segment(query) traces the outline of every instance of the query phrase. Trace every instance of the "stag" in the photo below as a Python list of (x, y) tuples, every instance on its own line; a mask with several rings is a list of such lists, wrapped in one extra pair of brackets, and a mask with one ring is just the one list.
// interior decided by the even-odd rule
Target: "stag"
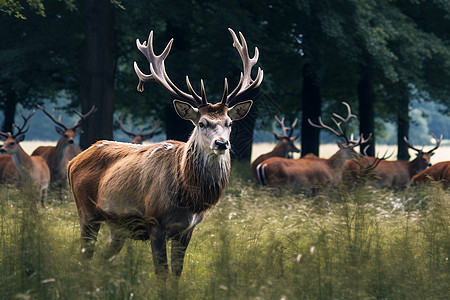
[[(5, 141), (2, 147), (0, 147), (0, 154), (9, 154), (11, 159), (3, 159), (6, 165), (0, 168), (4, 174), (17, 180), (22, 184), (30, 183), (35, 187), (40, 198), (41, 204), (44, 208), (47, 195), (47, 191), (50, 180), (50, 171), (48, 165), (42, 157), (36, 156), (31, 156), (26, 153), (19, 143), (24, 140), (26, 131), (27, 132), (30, 127), (25, 128), (28, 121), (34, 114), (34, 112), (25, 117), (21, 114), (23, 120), (23, 124), (21, 127), (14, 125), (17, 129), (17, 133), (13, 134), (10, 132), (0, 132), (0, 138)], [(16, 170), (12, 167), (12, 163), (15, 166)]]
[(85, 114), (80, 113), (76, 110), (73, 111), (81, 117), (76, 122), (73, 127), (68, 127), (61, 122), (61, 115), (57, 121), (54, 115), (54, 109), (52, 115), (42, 106), (38, 105), (37, 107), (41, 110), (56, 124), (55, 129), (60, 136), (57, 142), (56, 146), (40, 146), (33, 151), (31, 155), (34, 156), (40, 156), (45, 160), (50, 169), (50, 182), (56, 185), (62, 200), (62, 195), (67, 183), (67, 165), (70, 160), (81, 152), (80, 147), (74, 144), (76, 136), (82, 133), (81, 125), (83, 120), (96, 111), (96, 107), (94, 105), (90, 111)]
[(226, 78), (222, 99), (217, 104), (211, 104), (207, 100), (203, 82), (201, 80), (201, 95), (195, 92), (186, 75), (186, 82), (189, 93), (182, 91), (169, 79), (164, 63), (170, 51), (173, 39), (169, 41), (161, 55), (155, 55), (153, 48), (153, 31), (149, 34), (148, 43), (137, 40), (137, 47), (146, 57), (150, 65), (151, 75), (143, 74), (135, 61), (134, 65), (139, 81), (137, 89), (142, 92), (146, 82), (155, 81), (174, 97), (173, 104), (178, 115), (183, 119), (191, 121), (195, 126), (189, 140), (185, 142), (170, 140), (152, 145), (137, 145), (105, 141), (99, 141), (69, 162), (68, 171), (69, 182), (73, 192), (80, 220), (82, 251), (87, 258), (93, 257), (95, 243), (101, 222), (105, 222), (110, 225), (111, 233), (105, 257), (110, 257), (119, 253), (126, 237), (143, 240), (150, 239), (156, 275), (165, 279), (169, 272), (166, 250), (166, 240), (172, 240), (171, 261), (171, 271), (177, 278), (181, 275), (185, 252), (191, 238), (195, 226), (202, 221), (206, 212), (216, 204), (227, 187), (230, 174), (230, 135), (232, 121), (245, 118), (253, 102), (249, 100), (239, 102), (230, 107), (233, 101), (241, 98), (248, 92), (260, 86), (263, 78), (263, 71), (259, 68), (255, 79), (252, 79), (251, 71), (258, 59), (259, 53), (257, 47), (253, 58), (249, 57), (247, 45), (243, 35), (239, 32), (240, 40), (230, 28), (233, 44), (240, 56), (243, 64), (243, 72), (235, 89), (228, 93), (228, 86)]
[[(376, 184), (379, 187), (389, 187), (400, 188), (409, 186), (411, 182), (411, 178), (416, 174), (424, 170), (431, 165), (430, 160), (433, 155), (435, 150), (439, 148), (442, 140), (442, 135), (439, 140), (435, 135), (432, 135), (436, 141), (436, 145), (430, 150), (426, 152), (413, 146), (405, 136), (404, 139), (409, 148), (416, 151), (416, 158), (411, 161), (405, 161), (397, 160), (393, 161), (385, 160), (381, 161), (376, 168), (373, 169), (374, 174), (378, 177)], [(354, 162), (350, 162), (344, 166), (345, 170), (350, 171), (358, 167)], [(369, 157), (368, 161), (364, 162), (366, 165), (374, 161), (374, 157)]]
[(145, 141), (152, 138), (156, 133), (157, 128), (158, 130), (159, 124), (159, 120), (155, 120), (153, 123), (153, 127), (151, 131), (147, 133), (142, 133), (142, 127), (139, 133), (134, 133), (125, 129), (122, 122), (120, 118), (117, 117), (116, 120), (118, 123), (122, 131), (133, 139), (129, 143), (136, 144), (141, 144)]
[(442, 181), (444, 188), (450, 188), (450, 161), (444, 161), (435, 164), (412, 177), (412, 184), (427, 183), (431, 181)]
[(295, 146), (294, 142), (298, 137), (298, 135), (292, 136), (295, 127), (298, 120), (297, 117), (292, 123), (290, 127), (285, 126), (283, 117), (281, 121), (276, 115), (275, 117), (276, 121), (280, 124), (283, 134), (284, 135), (280, 135), (274, 132), (273, 133), (277, 142), (277, 143), (273, 150), (267, 153), (261, 155), (254, 160), (251, 167), (252, 169), (252, 174), (255, 179), (257, 179), (257, 174), (256, 169), (259, 164), (265, 160), (271, 157), (280, 157), (287, 158), (288, 152), (294, 152), (298, 153), (301, 151)]
[(333, 112), (334, 117), (332, 119), (338, 130), (336, 130), (329, 126), (324, 124), (319, 116), (319, 125), (315, 124), (308, 120), (312, 126), (328, 130), (338, 137), (343, 139), (343, 142), (338, 142), (339, 149), (334, 155), (327, 159), (312, 156), (298, 159), (288, 159), (277, 157), (270, 158), (264, 161), (257, 166), (257, 170), (258, 180), (261, 185), (276, 186), (291, 186), (297, 189), (306, 190), (329, 183), (333, 183), (341, 178), (341, 174), (340, 170), (346, 160), (352, 158), (356, 153), (353, 148), (367, 141), (370, 137), (365, 140), (361, 134), (358, 140), (349, 139), (347, 135), (347, 130), (348, 124), (352, 118), (357, 119), (357, 117), (351, 113), (351, 108), (347, 103), (343, 102), (347, 109), (347, 117), (343, 117)]

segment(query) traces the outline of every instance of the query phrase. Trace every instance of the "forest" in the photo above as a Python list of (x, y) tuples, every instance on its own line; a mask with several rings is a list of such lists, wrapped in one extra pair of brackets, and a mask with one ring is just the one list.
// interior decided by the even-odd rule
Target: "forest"
[(363, 1), (345, 0), (250, 1), (246, 0), (214, 1), (177, 0), (163, 1), (129, 1), (125, 0), (73, 1), (14, 0), (0, 2), (0, 20), (2, 29), (0, 55), (2, 70), (0, 77), (0, 109), (3, 113), (2, 131), (10, 131), (15, 118), (24, 110), (30, 110), (41, 104), (70, 112), (75, 108), (85, 113), (94, 105), (98, 108), (95, 117), (85, 120), (80, 142), (83, 149), (99, 139), (114, 139), (113, 131), (119, 127), (114, 118), (119, 115), (127, 124), (151, 128), (153, 119), (161, 119), (160, 126), (168, 139), (186, 140), (192, 129), (191, 123), (177, 117), (172, 107), (172, 98), (155, 84), (150, 84), (144, 94), (136, 91), (138, 81), (133, 68), (134, 61), (148, 69), (148, 64), (136, 47), (136, 40), (145, 41), (150, 31), (154, 31), (155, 50), (158, 54), (172, 37), (175, 41), (165, 67), (178, 88), (188, 90), (183, 80), (187, 74), (196, 90), (202, 78), (209, 99), (220, 98), (225, 77), (231, 86), (236, 85), (241, 68), (239, 58), (233, 50), (227, 27), (244, 33), (252, 56), (255, 46), (261, 51), (257, 66), (264, 70), (264, 79), (260, 88), (250, 96), (256, 105), (245, 119), (236, 123), (233, 129), (234, 159), (249, 161), (255, 130), (271, 131), (275, 116), (284, 116), (289, 121), (299, 117), (302, 153), (319, 153), (320, 130), (309, 125), (306, 119), (317, 120), (318, 116), (342, 112), (342, 101), (348, 102), (360, 119), (351, 130), (356, 134), (371, 135), (369, 154), (376, 153), (375, 144), (389, 131), (395, 130), (399, 159), (409, 159), (408, 148), (402, 137), (413, 136), (424, 116), (429, 118), (441, 132), (425, 132), (424, 136), (431, 134), (450, 136), (448, 121), (450, 101), (448, 94), (450, 82), (450, 3), (438, 0), (425, 1), (407, 0), (383, 1), (367, 0)]

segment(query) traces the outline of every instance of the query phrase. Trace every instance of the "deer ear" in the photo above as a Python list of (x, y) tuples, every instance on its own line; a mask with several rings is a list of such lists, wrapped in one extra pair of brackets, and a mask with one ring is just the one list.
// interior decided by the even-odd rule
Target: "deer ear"
[(228, 110), (228, 116), (233, 120), (239, 120), (245, 117), (248, 113), (249, 112), (253, 102), (252, 100), (248, 100), (243, 102), (238, 103), (232, 107)]
[(63, 135), (64, 135), (65, 130), (64, 132), (64, 130), (57, 126), (55, 126), (55, 129), (58, 134)]
[(276, 140), (282, 139), (281, 138), (281, 136), (274, 132), (272, 132)]
[(190, 120), (194, 123), (198, 116), (198, 109), (192, 106), (188, 103), (183, 101), (178, 100), (174, 100), (173, 102), (175, 109), (177, 113), (181, 118), (186, 120)]
[(21, 136), (20, 134), (17, 138), (16, 136), (16, 142), (18, 143), (24, 140), (25, 139), (25, 135), (23, 133)]

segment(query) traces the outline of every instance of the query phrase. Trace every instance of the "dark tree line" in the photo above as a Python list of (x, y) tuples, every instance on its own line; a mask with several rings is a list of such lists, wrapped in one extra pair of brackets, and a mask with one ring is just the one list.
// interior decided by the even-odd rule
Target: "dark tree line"
[(378, 128), (377, 117), (397, 123), (398, 133), (399, 159), (409, 159), (403, 139), (409, 132), (409, 105), (413, 96), (419, 94), (426, 100), (437, 101), (450, 108), (448, 93), (450, 81), (450, 7), (440, 0), (420, 1), (398, 0), (393, 1), (309, 0), (285, 1), (258, 1), (234, 0), (209, 2), (189, 0), (149, 1), (84, 0), (80, 1), (37, 1), (46, 7), (24, 5), (19, 14), (27, 19), (14, 18), (14, 6), (0, 15), (1, 30), (0, 66), (0, 108), (5, 114), (2, 131), (11, 129), (17, 103), (30, 108), (46, 99), (72, 98), (71, 107), (80, 107), (84, 113), (94, 105), (98, 107), (96, 115), (85, 123), (82, 148), (99, 139), (113, 139), (114, 112), (136, 124), (150, 124), (153, 118), (160, 117), (168, 138), (185, 140), (193, 127), (176, 116), (169, 96), (157, 85), (150, 85), (143, 94), (136, 92), (137, 80), (133, 68), (133, 60), (146, 65), (145, 59), (136, 48), (135, 39), (146, 40), (151, 29), (155, 31), (155, 50), (160, 53), (171, 37), (175, 40), (166, 65), (169, 75), (176, 85), (187, 90), (184, 79), (187, 74), (198, 91), (200, 79), (204, 80), (210, 102), (222, 96), (224, 76), (232, 87), (236, 84), (241, 67), (239, 57), (233, 48), (227, 27), (244, 32), (252, 56), (255, 45), (260, 49), (260, 65), (265, 72), (264, 81), (258, 92), (251, 96), (256, 99), (256, 106), (248, 117), (234, 128), (233, 139), (236, 159), (250, 160), (250, 144), (257, 119), (265, 126), (278, 113), (290, 118), (301, 117), (302, 152), (319, 154), (319, 131), (308, 124), (307, 119), (317, 120), (318, 116), (342, 111), (341, 101), (348, 101), (359, 116), (359, 128), (353, 128), (355, 133), (374, 134), (369, 152), (373, 154)]

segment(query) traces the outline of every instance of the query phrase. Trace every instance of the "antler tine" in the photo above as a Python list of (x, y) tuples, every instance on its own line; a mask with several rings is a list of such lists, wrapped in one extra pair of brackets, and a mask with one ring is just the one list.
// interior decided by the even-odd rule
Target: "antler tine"
[(128, 131), (125, 129), (121, 120), (119, 117), (116, 117), (116, 121), (118, 122), (120, 127), (123, 132), (132, 137), (133, 137), (137, 136), (133, 133), (129, 131)]
[(78, 120), (77, 121), (72, 128), (73, 129), (75, 129), (81, 126), (82, 125), (82, 121), (88, 117), (88, 116), (97, 111), (97, 109), (95, 105), (93, 105), (89, 111), (87, 113), (83, 114), (77, 110), (75, 108), (74, 111), (75, 113), (80, 116), (80, 119)]
[(413, 146), (410, 142), (406, 136), (404, 136), (404, 140), (408, 147), (420, 153), (423, 152), (423, 149), (419, 149)]
[(10, 132), (4, 132), (0, 131), (0, 137), (4, 138), (2, 139), (7, 139), (7, 138), (12, 136)]
[(61, 121), (61, 115), (59, 116), (59, 120), (56, 120), (55, 116), (54, 115), (54, 109), (52, 109), (53, 115), (46, 111), (45, 107), (41, 106), (42, 105), (37, 105), (37, 107), (41, 110), (56, 124), (61, 127), (65, 130), (67, 130), (67, 128)]
[(157, 129), (158, 129), (159, 125), (159, 119), (157, 119), (153, 121), (153, 127), (151, 131), (145, 134), (142, 134), (143, 139), (145, 140), (151, 138), (155, 134)]
[(242, 33), (239, 31), (240, 42), (234, 31), (230, 27), (228, 29), (232, 36), (233, 40), (233, 45), (237, 50), (241, 58), (243, 65), (243, 71), (241, 74), (239, 82), (235, 89), (225, 98), (223, 96), (221, 103), (225, 105), (228, 105), (235, 99), (242, 96), (251, 90), (255, 88), (259, 87), (262, 82), (263, 78), (263, 73), (262, 68), (258, 67), (257, 75), (255, 79), (252, 80), (251, 73), (253, 66), (257, 63), (259, 56), (259, 51), (257, 47), (255, 47), (255, 52), (253, 58), (250, 58), (246, 41)]
[[(145, 83), (151, 81), (155, 81), (159, 84), (174, 97), (188, 102), (197, 106), (199, 106), (206, 101), (206, 97), (201, 97), (193, 90), (191, 85), (187, 76), (186, 77), (186, 81), (190, 94), (183, 92), (171, 81), (166, 72), (164, 62), (170, 52), (173, 42), (173, 38), (169, 41), (164, 50), (160, 55), (155, 55), (153, 47), (153, 31), (151, 31), (147, 42), (140, 43), (139, 39), (136, 40), (137, 47), (146, 57), (150, 65), (150, 70), (151, 74), (149, 75), (144, 74), (139, 68), (136, 61), (134, 64), (134, 68), (139, 80), (137, 88), (138, 92), (143, 92)], [(205, 99), (205, 101), (201, 100)]]
[(275, 118), (280, 125), (283, 132), (283, 136), (288, 136), (287, 131), (289, 128), (284, 125), (285, 118), (283, 117), (280, 121), (278, 117), (279, 116), (275, 116)]
[(314, 127), (321, 129), (326, 129), (330, 131), (334, 134), (339, 137), (340, 135), (340, 133), (339, 133), (332, 128), (324, 124), (321, 117), (319, 115), (318, 119), (319, 121), (319, 125), (315, 124), (309, 119), (308, 120), (309, 124)]
[(432, 136), (436, 141), (436, 146), (432, 149), (427, 152), (430, 153), (431, 153), (438, 148), (439, 148), (440, 144), (441, 144), (443, 137), (443, 135), (441, 134), (439, 139), (436, 137), (434, 133), (433, 132)]
[(30, 127), (29, 126), (25, 129), (24, 129), (30, 118), (35, 114), (35, 110), (33, 110), (33, 111), (29, 113), (27, 117), (25, 117), (22, 113), (20, 114), (24, 121), (22, 125), (20, 127), (15, 124), (12, 125), (19, 130), (18, 131), (18, 132), (10, 136), (16, 137), (27, 132), (28, 131)]

